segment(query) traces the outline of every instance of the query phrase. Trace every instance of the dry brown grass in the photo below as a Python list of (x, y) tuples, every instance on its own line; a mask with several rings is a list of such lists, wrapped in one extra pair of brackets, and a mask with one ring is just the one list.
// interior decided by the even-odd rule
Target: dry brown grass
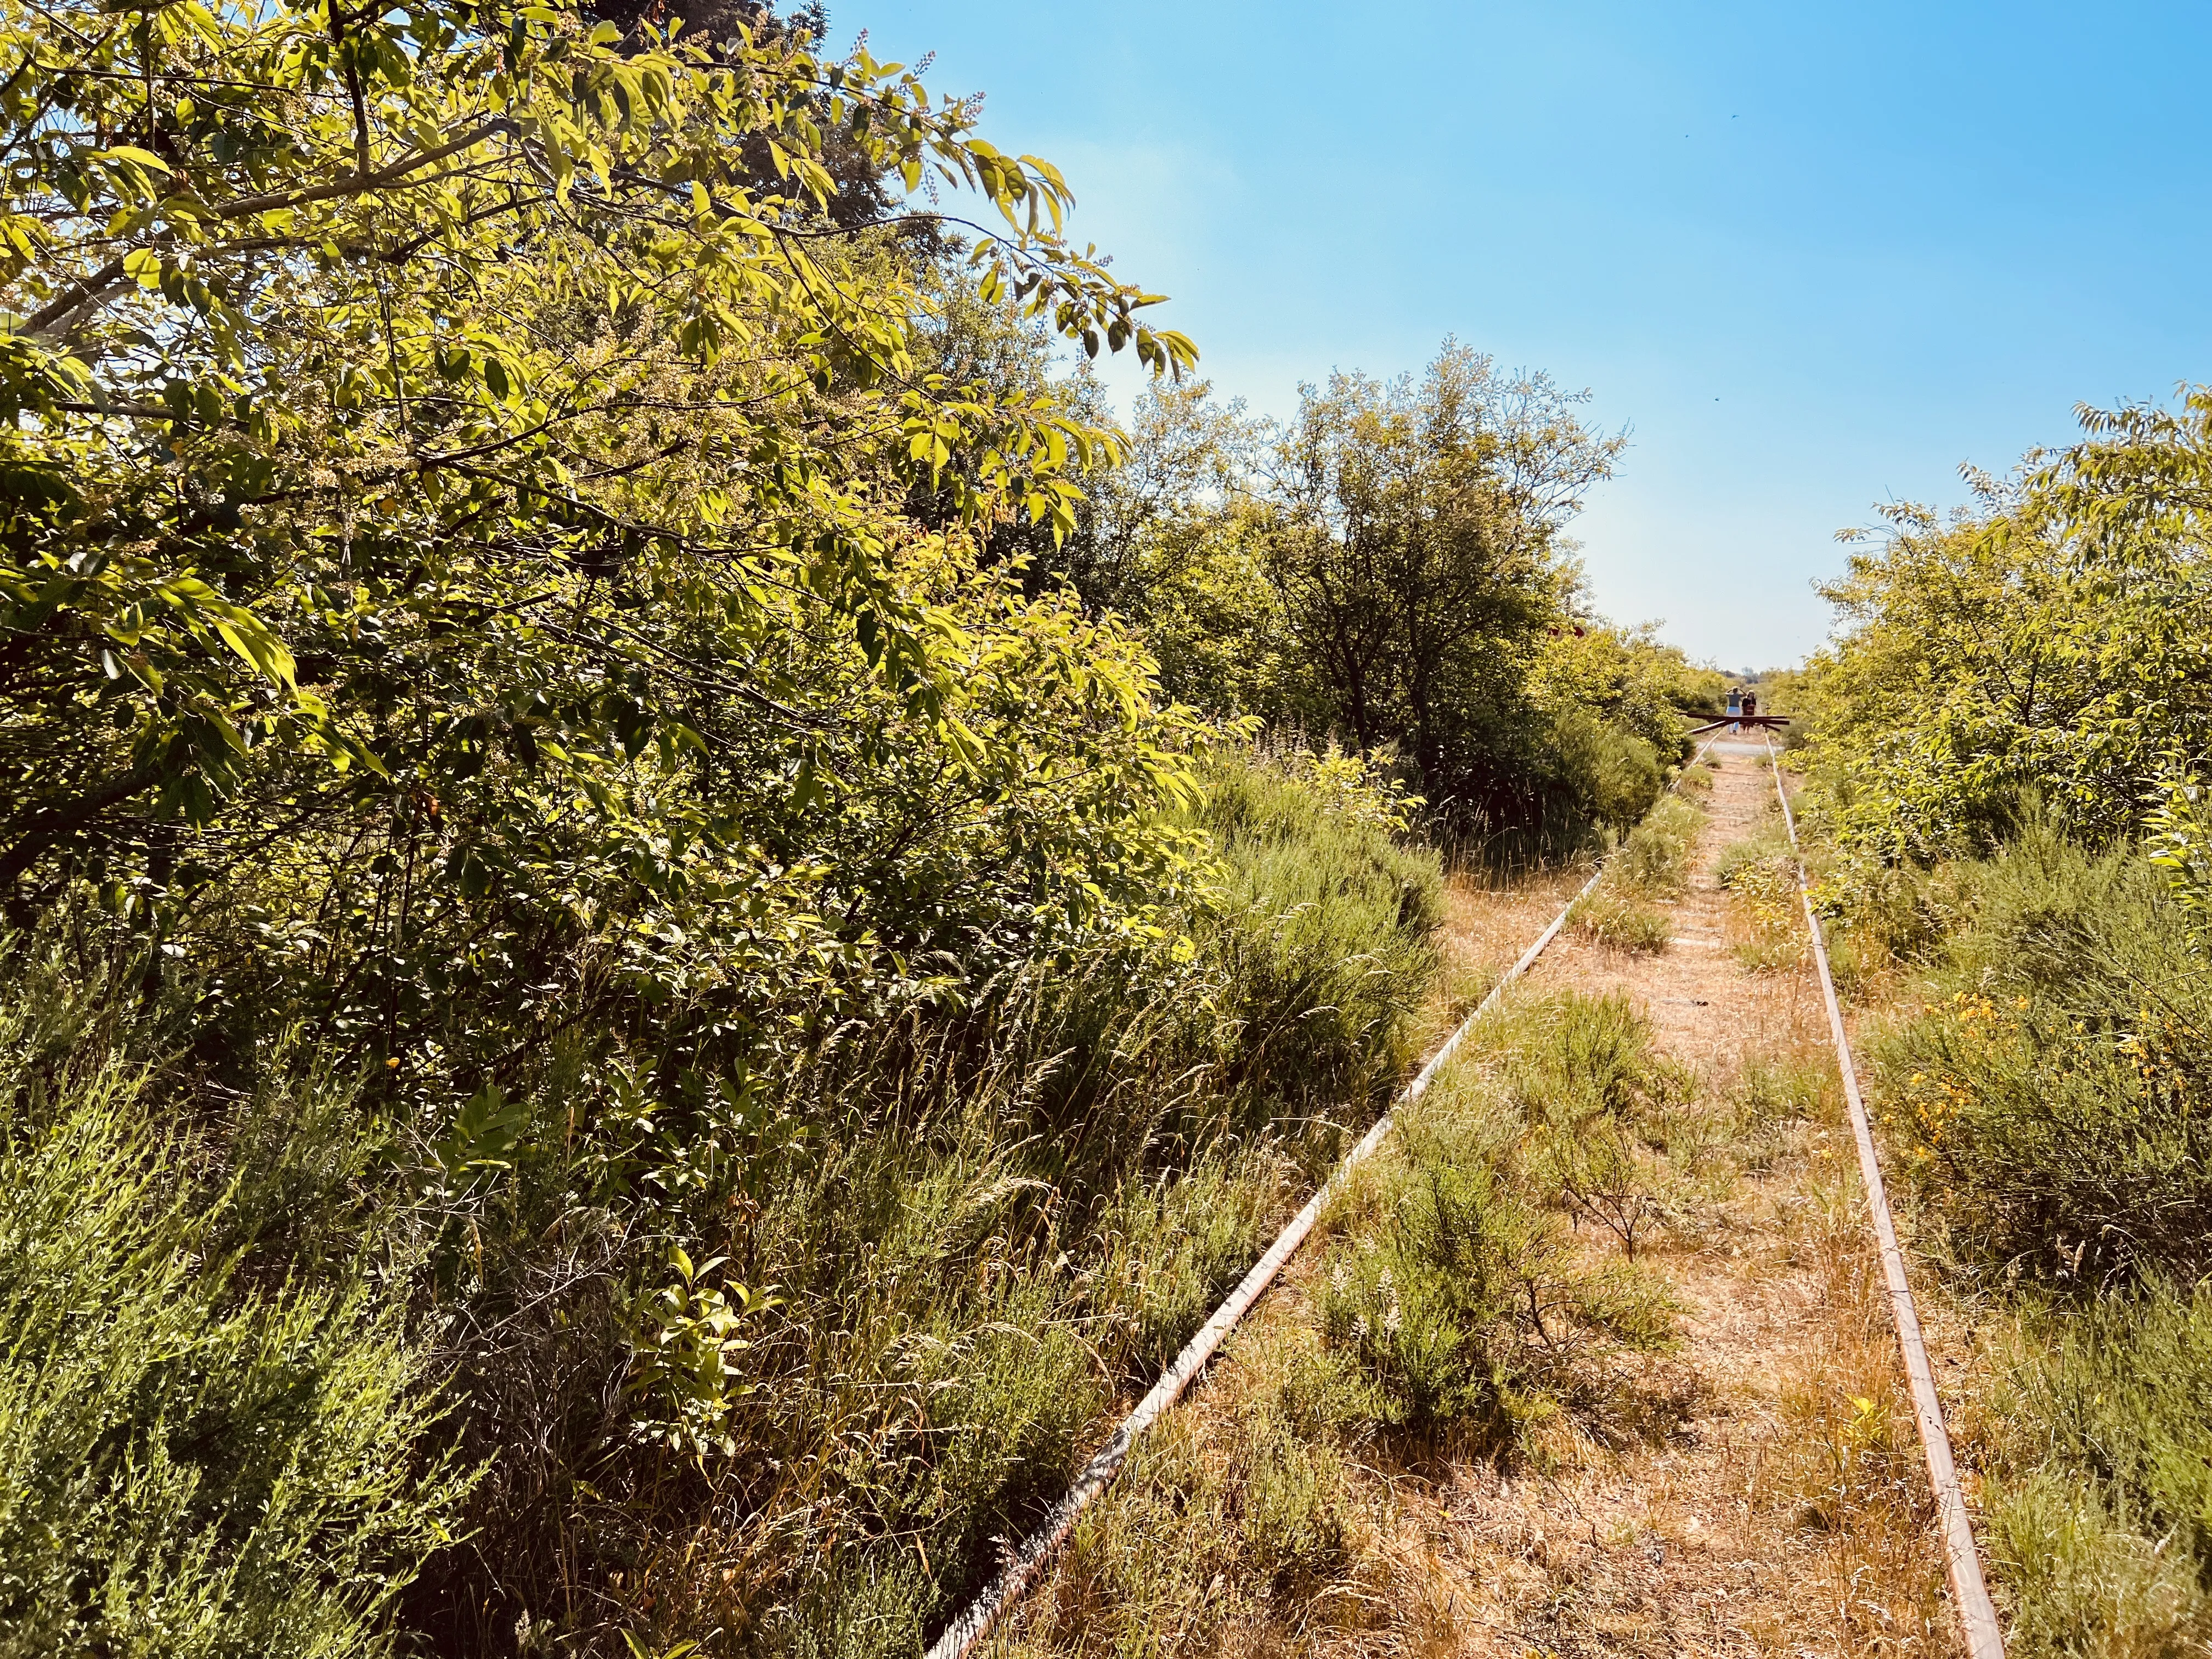
[(1784, 1430), (1771, 1456), (1768, 1503), (1790, 1525), (1811, 1537), (1821, 1601), (1842, 1651), (1860, 1656), (1949, 1652), (1953, 1638), (1926, 1472), (1879, 1264), (1869, 1241), (1862, 1188), (1840, 1146), (1832, 1175), (1806, 1182), (1807, 1209), (1798, 1246), (1813, 1276), (1815, 1299), (1808, 1316), (1826, 1334), (1784, 1375), (1779, 1392)]
[(1436, 993), (1419, 1028), (1422, 1052), (1431, 1052), (1475, 1008), (1524, 949), (1589, 878), (1591, 871), (1587, 864), (1577, 864), (1505, 880), (1472, 872), (1455, 872), (1447, 878), (1444, 915), (1437, 942), (1442, 964)]

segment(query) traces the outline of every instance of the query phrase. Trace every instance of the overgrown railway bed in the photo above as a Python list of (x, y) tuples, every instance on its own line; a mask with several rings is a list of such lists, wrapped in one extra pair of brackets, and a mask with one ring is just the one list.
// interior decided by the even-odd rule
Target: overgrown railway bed
[[(1298, 1594), (1248, 1596), (1218, 1573), (1173, 1630), (1136, 1631), (1114, 1599), (1115, 1566), (1137, 1534), (1208, 1526), (1266, 1500), (1256, 1490), (1152, 1503), (1163, 1482), (1201, 1485), (1250, 1456), (1249, 1424), (1259, 1377), (1330, 1298), (1304, 1243), (1339, 1190), (1391, 1133), (1379, 1123), (1165, 1376), (990, 1590), (941, 1634), (931, 1659), (954, 1659), (982, 1647), (1042, 1652), (1095, 1646), (1102, 1617), (1169, 1651), (1201, 1630), (1219, 1647), (1572, 1654), (2000, 1652), (1901, 1267), (1885, 1285), (1879, 1176), (1871, 1218), (1853, 1146), (1873, 1156), (1851, 1083), (1848, 1115), (1834, 1109), (1844, 1030), (1795, 885), (1768, 744), (1721, 736), (1698, 774), (1711, 787), (1679, 888), (1644, 907), (1663, 919), (1664, 948), (1632, 950), (1559, 911), (1401, 1098), (1400, 1115), (1430, 1087), (1509, 1065), (1521, 1009), (1623, 1003), (1647, 1031), (1668, 1117), (1644, 1127), (1648, 1193), (1569, 1194), (1569, 1249), (1594, 1272), (1620, 1251), (1665, 1280), (1675, 1310), (1673, 1350), (1612, 1368), (1610, 1404), (1563, 1411), (1508, 1455), (1463, 1436), (1376, 1441), (1350, 1461), (1312, 1455), (1299, 1467), (1340, 1483), (1337, 1556)], [(1534, 911), (1530, 891), (1459, 889), (1449, 937), (1461, 973), (1498, 974), (1500, 934)], [(1130, 1455), (1149, 1431), (1173, 1442), (1163, 1456)], [(1825, 1073), (1825, 1109), (1802, 1096), (1805, 1079)]]

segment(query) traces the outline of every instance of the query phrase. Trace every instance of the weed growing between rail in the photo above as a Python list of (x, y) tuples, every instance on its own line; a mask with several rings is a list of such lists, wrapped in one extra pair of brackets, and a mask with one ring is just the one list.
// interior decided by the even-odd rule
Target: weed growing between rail
[(1769, 805), (1754, 834), (1724, 848), (1715, 865), (1714, 879), (1734, 898), (1729, 912), (1728, 943), (1737, 963), (1749, 973), (1767, 974), (1799, 970), (1808, 962), (1810, 950), (1797, 883), (1796, 866), (1778, 805)]
[[(1105, 1641), (1124, 1654), (1209, 1650), (1232, 1631), (1316, 1639), (1417, 1617), (1394, 1540), (1394, 1481), (1430, 1482), (1469, 1460), (1504, 1469), (1546, 1464), (1558, 1435), (1620, 1443), (1667, 1433), (1680, 1401), (1645, 1386), (1644, 1358), (1671, 1346), (1677, 1309), (1664, 1280), (1577, 1222), (1587, 1201), (1565, 1192), (1557, 1173), (1562, 1146), (1593, 1136), (1592, 1115), (1640, 1124), (1680, 1087), (1650, 1054), (1649, 1030), (1618, 1001), (1566, 997), (1519, 1005), (1480, 1037), (1484, 1055), (1450, 1066), (1418, 1104), (1402, 1110), (1387, 1146), (1351, 1176), (1325, 1220), (1310, 1261), (1232, 1341), (1211, 1383), (1206, 1413), (1178, 1413), (1081, 1525), (1053, 1585), (1017, 1619), (1014, 1650), (1058, 1652)], [(1633, 1181), (1647, 1182), (1657, 1160), (1639, 1156)]]
[(1822, 1336), (1797, 1356), (1781, 1389), (1782, 1432), (1760, 1476), (1763, 1500), (1797, 1532), (1819, 1540), (1813, 1559), (1821, 1600), (1848, 1653), (1881, 1655), (1948, 1651), (1950, 1625), (1941, 1556), (1928, 1545), (1934, 1514), (1918, 1435), (1898, 1355), (1895, 1331), (1878, 1259), (1869, 1247), (1863, 1196), (1847, 1146), (1832, 1061), (1815, 1050), (1806, 1067), (1819, 1079), (1820, 1109), (1812, 1120), (1832, 1127), (1792, 1245), (1796, 1256), (1813, 1269), (1815, 1299), (1808, 1321)]
[[(1665, 950), (1672, 936), (1667, 915), (1654, 902), (1679, 897), (1687, 885), (1692, 854), (1705, 816), (1699, 808), (1679, 792), (1662, 797), (1610, 860), (1595, 890), (1577, 902), (1569, 917), (1570, 926), (1595, 944), (1631, 952), (1654, 953)], [(1709, 780), (1710, 774), (1693, 767), (1686, 776)]]

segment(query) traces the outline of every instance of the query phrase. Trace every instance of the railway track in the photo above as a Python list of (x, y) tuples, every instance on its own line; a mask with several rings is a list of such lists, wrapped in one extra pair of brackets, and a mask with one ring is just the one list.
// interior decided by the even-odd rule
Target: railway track
[[(1399, 1109), (1420, 1098), (1471, 1033), (1498, 1005), (1509, 988), (1529, 972), (1559, 937), (1576, 902), (1590, 892), (1603, 874), (1601, 868), (1552, 920), (1339, 1165), (1087, 1465), (1042, 1523), (1008, 1556), (999, 1576), (938, 1636), (927, 1659), (969, 1659), (1022, 1595), (1044, 1576), (1085, 1511), (1113, 1485), (1137, 1443), (1169, 1412), (1302, 1247), (1346, 1176), (1383, 1144)], [(1794, 818), (1770, 741), (1765, 753), (1796, 865), (1798, 891), (1842, 1082), (1874, 1238), (1942, 1535), (1946, 1571), (1963, 1648), (1972, 1659), (2002, 1659), (2002, 1634), (1988, 1592), (1895, 1230), (1831, 973), (1824, 939), (1797, 848)], [(1700, 759), (1721, 738), (1717, 733), (1698, 753)]]

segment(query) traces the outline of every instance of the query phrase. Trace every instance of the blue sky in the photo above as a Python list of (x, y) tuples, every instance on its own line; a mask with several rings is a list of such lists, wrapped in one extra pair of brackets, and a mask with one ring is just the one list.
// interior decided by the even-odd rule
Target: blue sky
[(1870, 522), (1881, 500), (1958, 501), (1960, 462), (2004, 469), (2028, 446), (2066, 441), (2075, 403), (2166, 397), (2182, 379), (2212, 379), (2212, 7), (2197, 4), (1405, 4), (1388, 8), (1133, 0), (1109, 9), (841, 0), (830, 15), (836, 45), (866, 27), (875, 55), (908, 62), (933, 49), (933, 88), (988, 94), (983, 136), (1060, 163), (1079, 198), (1073, 230), (1174, 303), (1156, 314), (1197, 338), (1205, 374), (1263, 413), (1287, 413), (1299, 384), (1340, 367), (1384, 374), (1419, 367), (1447, 334), (1592, 392), (1596, 419), (1634, 431), (1620, 476), (1596, 494), (1577, 530), (1598, 608), (1622, 622), (1664, 618), (1667, 637), (1729, 668), (1794, 661), (1826, 636), (1829, 613), (1810, 584), (1841, 567), (1837, 528)]

